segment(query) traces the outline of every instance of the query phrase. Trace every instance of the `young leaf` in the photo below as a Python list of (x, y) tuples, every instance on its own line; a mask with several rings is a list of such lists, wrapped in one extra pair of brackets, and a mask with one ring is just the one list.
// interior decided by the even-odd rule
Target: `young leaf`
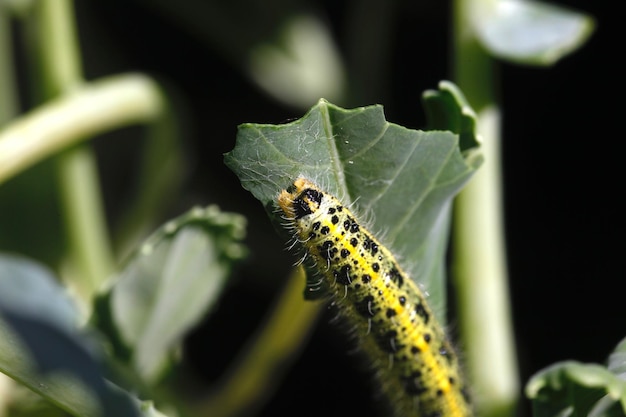
[(361, 218), (370, 219), (370, 228), (382, 236), (382, 241), (390, 247), (399, 258), (405, 270), (418, 282), (425, 285), (432, 296), (431, 301), (437, 312), (444, 312), (443, 267), (447, 238), (450, 201), (481, 163), (481, 158), (475, 158), (468, 162), (460, 152), (458, 136), (448, 131), (427, 132), (408, 129), (386, 121), (381, 106), (372, 106), (346, 110), (321, 100), (302, 119), (283, 125), (245, 124), (239, 127), (236, 147), (225, 156), (225, 163), (238, 175), (243, 186), (262, 202), (274, 222), (279, 226), (280, 218), (276, 212), (275, 199), (280, 190), (286, 188), (299, 176), (305, 176), (339, 198)]
[(462, 153), (469, 159), (468, 153), (478, 150), (480, 145), (479, 135), (476, 131), (477, 116), (464, 95), (456, 85), (448, 81), (440, 81), (438, 90), (428, 90), (423, 93), (423, 102), (428, 123), (427, 130), (448, 130), (459, 135), (459, 147)]
[(494, 56), (514, 62), (533, 65), (551, 65), (579, 47), (589, 38), (594, 28), (594, 20), (589, 16), (560, 7), (542, 2), (513, 0), (499, 0), (487, 2), (482, 1), (467, 2), (472, 9), (469, 14), (472, 18), (472, 24), (483, 46)]
[(526, 387), (526, 395), (533, 400), (534, 417), (573, 416), (616, 417), (626, 415), (626, 379), (624, 371), (626, 367), (626, 339), (624, 339), (609, 357), (608, 368), (600, 365), (592, 364), (584, 364), (573, 361), (568, 361), (555, 364), (541, 371), (532, 377)]
[[(164, 225), (145, 241), (118, 276), (109, 294), (99, 302), (99, 315), (110, 315), (114, 329), (108, 329), (117, 332), (112, 338), (119, 338), (129, 351), (131, 363), (147, 383), (154, 383), (161, 376), (169, 353), (185, 332), (198, 322), (214, 304), (223, 288), (235, 262), (243, 258), (245, 251), (240, 242), (245, 233), (245, 219), (239, 215), (221, 212), (214, 205), (206, 208), (196, 208)], [(105, 321), (104, 316), (99, 316), (100, 324)], [(104, 313), (103, 304), (109, 311)]]

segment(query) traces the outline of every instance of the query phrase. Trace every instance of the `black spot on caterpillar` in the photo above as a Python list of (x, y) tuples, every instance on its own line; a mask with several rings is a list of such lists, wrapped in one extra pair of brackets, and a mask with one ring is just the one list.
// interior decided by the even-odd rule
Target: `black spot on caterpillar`
[(312, 182), (302, 177), (278, 195), (278, 203), (288, 223), (287, 227), (294, 229), (297, 240), (326, 281), (333, 300), (346, 320), (360, 329), (361, 344), (373, 361), (385, 392), (397, 414), (406, 417), (467, 417), (472, 415), (456, 354), (448, 342), (444, 331), (431, 312), (424, 295), (413, 281), (404, 273), (391, 253), (358, 223), (354, 215), (335, 197), (323, 191)]

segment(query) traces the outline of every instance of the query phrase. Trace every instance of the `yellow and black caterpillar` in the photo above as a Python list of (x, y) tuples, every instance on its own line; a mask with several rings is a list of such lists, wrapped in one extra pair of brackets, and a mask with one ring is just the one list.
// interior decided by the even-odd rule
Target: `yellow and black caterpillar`
[(290, 228), (294, 229), (296, 238), (325, 280), (335, 304), (350, 323), (358, 328), (363, 348), (373, 360), (383, 388), (397, 415), (427, 417), (467, 417), (472, 415), (457, 357), (447, 339), (444, 331), (427, 304), (424, 295), (399, 266), (392, 254), (361, 226), (350, 211), (335, 197), (323, 191), (312, 182), (300, 176), (290, 187), (279, 194), (278, 201)]

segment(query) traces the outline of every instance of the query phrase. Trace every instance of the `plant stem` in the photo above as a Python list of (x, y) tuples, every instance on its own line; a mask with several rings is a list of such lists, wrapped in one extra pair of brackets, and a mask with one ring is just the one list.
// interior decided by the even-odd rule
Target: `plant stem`
[(0, 5), (0, 126), (5, 125), (17, 112), (17, 95), (14, 87), (16, 84), (12, 62), (12, 52), (9, 26), (10, 22), (6, 11)]
[(510, 307), (503, 226), (501, 188), (500, 129), (500, 111), (496, 102), (494, 64), (478, 43), (471, 22), (471, 9), (481, 0), (456, 0), (454, 4), (454, 78), (478, 114), (478, 129), (483, 139), (482, 147), (486, 162), (459, 196), (456, 203), (454, 236), (455, 272), (459, 303), (459, 317), (468, 367), (479, 415), (489, 417), (513, 415), (519, 395), (519, 383)]
[[(80, 295), (87, 304), (96, 290), (113, 270), (113, 257), (107, 233), (94, 157), (90, 149), (84, 145), (65, 151), (58, 159), (58, 171), (61, 201), (70, 248), (70, 259), (77, 272), (74, 282)], [(34, 33), (34, 52), (38, 60), (38, 68), (41, 85), (42, 101), (76, 90), (83, 82), (72, 4), (71, 0), (39, 0), (33, 3), (33, 16), (31, 29)]]
[(94, 135), (137, 122), (153, 121), (163, 113), (164, 101), (159, 86), (151, 79), (138, 73), (110, 77), (83, 85), (72, 93), (50, 100), (28, 113), (10, 122), (0, 132), (0, 184), (6, 180), (45, 158), (49, 157)]
[(302, 289), (305, 278), (304, 269), (300, 266), (294, 270), (265, 324), (233, 366), (213, 394), (195, 407), (193, 415), (212, 417), (227, 417), (246, 414), (253, 415), (253, 410), (260, 407), (264, 399), (270, 395), (297, 354), (307, 340), (321, 311), (322, 304), (303, 300)]
[[(15, 115), (18, 107), (17, 98), (17, 94), (15, 90), (16, 85), (12, 60), (12, 46), (10, 31), (10, 21), (7, 11), (7, 7), (0, 6), (0, 128), (5, 126)], [(4, 374), (0, 374), (0, 417), (8, 416), (12, 397), (12, 389), (16, 382)], [(0, 171), (3, 165), (0, 161)], [(2, 152), (0, 149), (0, 156)]]
[[(147, 234), (154, 225), (155, 220), (161, 215), (163, 208), (168, 206), (168, 202), (175, 200), (178, 194), (186, 172), (185, 156), (180, 138), (184, 135), (180, 128), (176, 112), (168, 103), (165, 96), (159, 95), (160, 99), (152, 100), (154, 111), (152, 122), (147, 128), (145, 141), (139, 168), (135, 190), (132, 199), (117, 222), (113, 236), (114, 245), (118, 259), (125, 259)], [(154, 89), (156, 94), (159, 87), (155, 84)]]

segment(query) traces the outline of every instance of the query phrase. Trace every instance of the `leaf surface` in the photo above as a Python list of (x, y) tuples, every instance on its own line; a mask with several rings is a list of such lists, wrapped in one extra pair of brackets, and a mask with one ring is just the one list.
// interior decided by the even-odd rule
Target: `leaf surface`
[(527, 0), (498, 0), (489, 2), (473, 2), (478, 5), (472, 14), (474, 27), (484, 47), (495, 56), (506, 60), (525, 64), (545, 66), (553, 64), (560, 59), (579, 48), (590, 37), (595, 25), (592, 18), (584, 14), (546, 3)]
[[(246, 124), (239, 127), (236, 147), (225, 156), (225, 162), (239, 177), (243, 187), (260, 200), (279, 229), (281, 220), (277, 212), (275, 200), (280, 190), (285, 189), (299, 176), (309, 178), (337, 197), (356, 214), (383, 243), (389, 246), (409, 275), (429, 291), (435, 311), (444, 311), (443, 270), (448, 231), (450, 201), (481, 163), (481, 157), (466, 158), (459, 148), (459, 136), (449, 131), (422, 131), (408, 129), (385, 120), (382, 106), (377, 105), (346, 110), (321, 100), (304, 117), (291, 123), (280, 125)], [(434, 108), (434, 113), (451, 112), (458, 116), (462, 111), (459, 104)]]
[(626, 339), (623, 339), (609, 357), (607, 367), (597, 364), (588, 364), (572, 361), (559, 362), (537, 373), (531, 378), (526, 387), (526, 395), (533, 400), (534, 417), (573, 416), (608, 417), (626, 416)]
[(95, 339), (88, 337), (86, 333), (76, 326), (80, 318), (77, 310), (64, 290), (57, 282), (52, 273), (38, 263), (22, 257), (0, 254), (0, 371), (21, 383), (72, 415), (84, 417), (111, 415), (126, 417), (140, 416), (139, 401), (126, 392), (104, 379), (100, 363), (101, 353)]
[(130, 361), (147, 383), (155, 383), (165, 369), (169, 355), (185, 333), (202, 318), (218, 299), (235, 262), (243, 258), (246, 252), (240, 242), (245, 233), (245, 219), (239, 215), (221, 212), (215, 205), (204, 208), (196, 208), (165, 224), (146, 240), (137, 252), (132, 256), (112, 287), (104, 302), (110, 310), (104, 313), (101, 307), (98, 314), (110, 314), (113, 330), (118, 333), (111, 338), (118, 337), (129, 351)]

